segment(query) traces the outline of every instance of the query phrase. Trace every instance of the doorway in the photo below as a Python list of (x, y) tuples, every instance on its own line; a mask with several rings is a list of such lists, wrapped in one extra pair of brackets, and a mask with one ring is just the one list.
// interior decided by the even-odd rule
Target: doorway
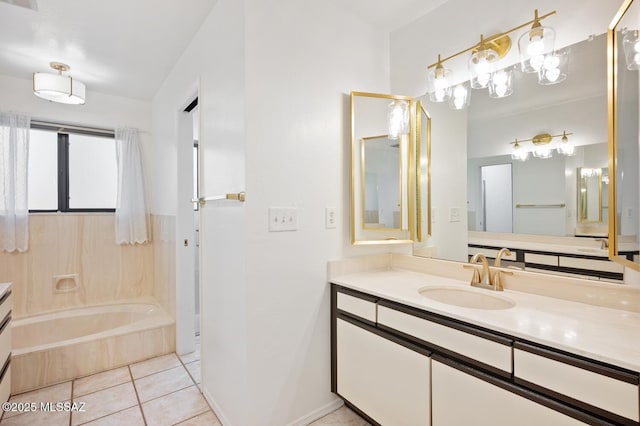
[(513, 233), (513, 203), (512, 180), (512, 165), (510, 164), (503, 164), (484, 166), (481, 167), (482, 213), (483, 218), (482, 223), (482, 231), (491, 232)]

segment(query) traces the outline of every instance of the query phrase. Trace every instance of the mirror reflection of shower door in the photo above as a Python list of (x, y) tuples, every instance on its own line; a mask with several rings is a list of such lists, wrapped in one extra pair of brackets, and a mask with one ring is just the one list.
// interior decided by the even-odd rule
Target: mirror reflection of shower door
[(492, 232), (504, 232), (509, 233), (513, 232), (513, 206), (512, 183), (512, 164), (499, 164), (499, 165), (481, 166), (482, 202), (483, 219), (482, 226), (483, 231)]

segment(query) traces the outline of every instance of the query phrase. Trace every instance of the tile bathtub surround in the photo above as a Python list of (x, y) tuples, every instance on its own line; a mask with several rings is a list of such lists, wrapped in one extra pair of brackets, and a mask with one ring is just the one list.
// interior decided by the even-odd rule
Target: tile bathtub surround
[[(13, 282), (13, 318), (79, 306), (115, 302), (143, 296), (152, 296), (154, 292), (154, 254), (153, 243), (137, 245), (116, 245), (114, 233), (114, 215), (97, 213), (85, 214), (30, 214), (30, 237), (29, 250), (24, 253), (0, 253), (0, 282)], [(77, 291), (58, 293), (53, 292), (54, 275), (78, 274), (79, 287)]]
[[(55, 412), (38, 411), (21, 413), (15, 412), (5, 412), (0, 420), (1, 426), (33, 425), (60, 426), (78, 425), (97, 426), (125, 425), (130, 426), (222, 426), (196, 386), (195, 377), (187, 372), (200, 365), (200, 353), (196, 352), (178, 357), (175, 353), (163, 356), (29, 392), (13, 396), (9, 403), (71, 402), (84, 403), (84, 412), (59, 411)], [(311, 426), (368, 426), (369, 424), (345, 406), (314, 422)]]

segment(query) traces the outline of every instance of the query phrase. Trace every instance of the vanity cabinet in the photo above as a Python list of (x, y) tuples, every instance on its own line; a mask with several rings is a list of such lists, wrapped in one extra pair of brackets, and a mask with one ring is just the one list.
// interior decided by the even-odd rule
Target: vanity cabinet
[(367, 316), (369, 303), (374, 307), (374, 325), (376, 303), (343, 293), (337, 293), (337, 305), (336, 318), (334, 323), (335, 341), (334, 363), (336, 368), (333, 391), (349, 402), (356, 411), (379, 424), (386, 425), (430, 425), (430, 352), (378, 329), (360, 315)]
[[(486, 374), (445, 358), (435, 357), (432, 361), (432, 417), (433, 425), (454, 426), (479, 425), (508, 425), (529, 426), (552, 425), (556, 426), (585, 425), (582, 421), (556, 410), (565, 408), (556, 403), (554, 409), (548, 407), (537, 401), (520, 395), (521, 390)], [(546, 401), (553, 404), (553, 401)]]
[(449, 317), (333, 284), (332, 289), (332, 390), (345, 400), (347, 404), (374, 424), (451, 426), (458, 425), (640, 425), (640, 373), (565, 352)]
[(11, 371), (10, 367), (11, 359), (11, 299), (11, 291), (6, 289), (0, 293), (0, 379), (0, 402), (7, 402), (10, 396), (11, 386)]

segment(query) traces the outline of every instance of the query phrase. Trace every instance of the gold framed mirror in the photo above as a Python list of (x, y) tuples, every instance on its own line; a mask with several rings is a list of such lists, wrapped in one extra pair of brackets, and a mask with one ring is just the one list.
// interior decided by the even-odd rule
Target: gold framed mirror
[(422, 242), (432, 235), (431, 198), (431, 116), (425, 107), (422, 101), (418, 100), (416, 103), (416, 168), (417, 172), (416, 181), (417, 206), (416, 217), (416, 237), (418, 242)]
[(351, 92), (351, 244), (396, 244), (411, 243), (415, 240), (416, 196), (416, 153), (414, 136), (415, 132), (415, 107), (412, 97), (362, 92)]
[(635, 270), (640, 272), (639, 243), (638, 236), (640, 227), (639, 204), (640, 183), (638, 171), (639, 165), (639, 79), (638, 72), (640, 65), (640, 2), (633, 0), (625, 0), (609, 26), (607, 34), (608, 62), (609, 175), (610, 188), (609, 195), (609, 258)]

